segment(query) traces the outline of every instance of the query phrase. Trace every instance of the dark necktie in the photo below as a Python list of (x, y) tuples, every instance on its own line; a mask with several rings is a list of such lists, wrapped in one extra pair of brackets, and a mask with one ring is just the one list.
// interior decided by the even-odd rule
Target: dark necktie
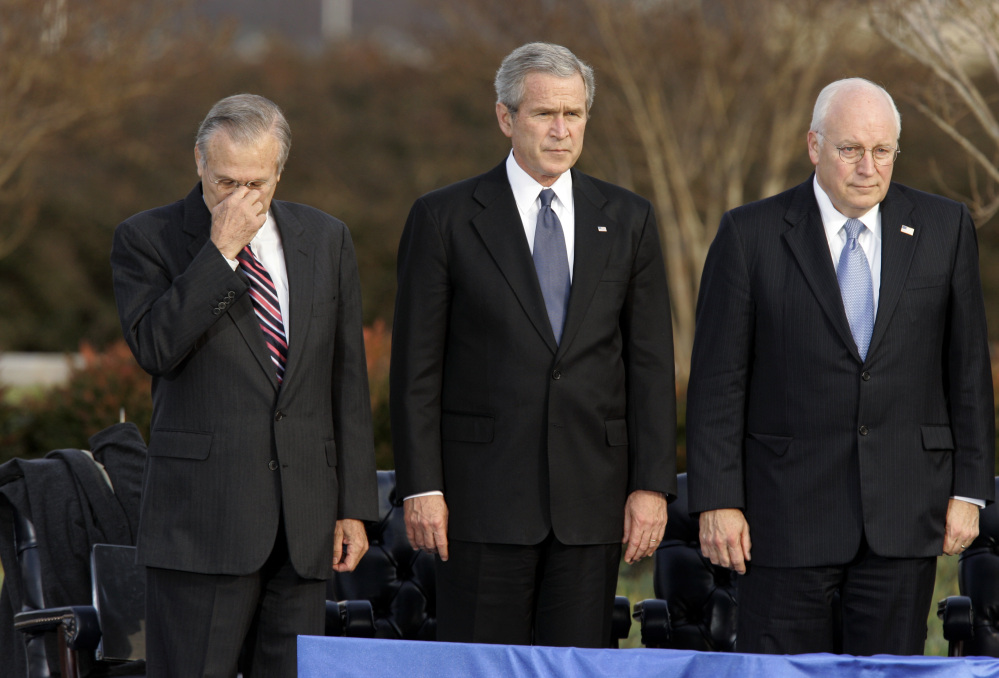
[(547, 188), (540, 192), (541, 208), (538, 215), (533, 250), (533, 258), (550, 321), (557, 343), (560, 342), (570, 292), (571, 282), (565, 242), (561, 224), (551, 205), (554, 194), (553, 189)]
[(248, 245), (236, 256), (251, 284), (249, 292), (265, 341), (275, 365), (278, 383), (282, 381), (287, 359), (288, 348), (280, 305), (273, 280), (263, 265), (253, 254)]
[(872, 276), (866, 254), (858, 241), (858, 237), (865, 227), (863, 223), (857, 219), (849, 219), (845, 225), (847, 240), (837, 266), (837, 276), (848, 321), (861, 359), (866, 360), (874, 323), (874, 308)]

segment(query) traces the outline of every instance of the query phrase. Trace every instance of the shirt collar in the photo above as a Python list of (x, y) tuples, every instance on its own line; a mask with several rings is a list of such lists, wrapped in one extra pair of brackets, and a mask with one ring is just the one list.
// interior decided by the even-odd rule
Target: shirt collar
[[(508, 179), (518, 207), (522, 213), (537, 200), (540, 193), (545, 188), (523, 170), (517, 162), (511, 150), (506, 162), (506, 168)], [(557, 200), (566, 208), (570, 208), (573, 204), (572, 181), (571, 171), (566, 171), (557, 179), (551, 187), (555, 192)]]
[[(813, 176), (813, 187), (827, 238), (831, 238), (838, 235), (843, 228), (848, 218), (835, 208), (827, 194), (818, 183), (817, 177)], [(872, 207), (869, 211), (858, 218), (876, 238), (881, 239), (881, 229), (879, 215), (880, 203)]]

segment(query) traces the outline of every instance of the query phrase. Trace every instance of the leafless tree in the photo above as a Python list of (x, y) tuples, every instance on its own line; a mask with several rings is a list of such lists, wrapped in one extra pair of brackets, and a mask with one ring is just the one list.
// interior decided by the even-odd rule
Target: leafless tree
[[(933, 76), (928, 82), (918, 83), (911, 96), (914, 105), (952, 140), (968, 157), (970, 195), (962, 195), (951, 188), (949, 193), (969, 204), (977, 224), (984, 223), (999, 211), (999, 121), (997, 117), (997, 103), (999, 95), (999, 5), (993, 0), (886, 0), (872, 6), (873, 25), (880, 34), (904, 53), (929, 69)], [(948, 183), (938, 171), (936, 179), (945, 188)]]
[(45, 171), (45, 154), (58, 135), (112, 124), (126, 103), (153, 92), (164, 81), (196, 66), (193, 59), (207, 41), (194, 27), (183, 0), (145, 0), (136, 3), (117, 0), (0, 0), (0, 121), (0, 258), (9, 255), (28, 235), (36, 220), (38, 202), (32, 200), (34, 178)]

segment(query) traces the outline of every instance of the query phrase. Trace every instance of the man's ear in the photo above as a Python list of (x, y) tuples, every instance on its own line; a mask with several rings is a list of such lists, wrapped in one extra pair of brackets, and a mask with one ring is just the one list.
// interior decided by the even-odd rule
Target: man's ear
[(513, 129), (513, 120), (514, 114), (509, 110), (505, 104), (497, 102), (496, 107), (496, 114), (500, 129), (508, 138), (512, 137)]

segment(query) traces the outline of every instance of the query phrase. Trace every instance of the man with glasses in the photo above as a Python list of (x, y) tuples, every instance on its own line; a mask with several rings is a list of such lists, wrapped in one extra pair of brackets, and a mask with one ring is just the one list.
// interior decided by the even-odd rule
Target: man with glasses
[(900, 117), (889, 94), (875, 84), (856, 78), (832, 82), (818, 96), (806, 145), (816, 173), (796, 189), (725, 213), (706, 262), (701, 283), (687, 412), (688, 464), (691, 512), (699, 514), (702, 551), (713, 563), (739, 571), (739, 651), (774, 653), (922, 654), (938, 554), (960, 554), (977, 537), (979, 508), (993, 499), (994, 415), (989, 353), (975, 230), (965, 205), (890, 182), (899, 149)]
[(124, 335), (138, 363), (152, 375), (153, 415), (137, 539), (138, 561), (146, 566), (146, 651), (149, 677), (236, 676), (238, 662), (244, 676), (295, 677), (298, 634), (323, 635), (326, 582), (332, 571), (351, 571), (368, 548), (362, 520), (377, 518), (377, 493), (357, 265), (349, 232), (341, 221), (308, 206), (273, 200), (291, 146), (290, 129), (278, 106), (261, 96), (239, 95), (218, 101), (201, 124), (194, 152), (200, 183), (181, 201), (133, 216), (116, 228), (111, 257), (116, 299)]

